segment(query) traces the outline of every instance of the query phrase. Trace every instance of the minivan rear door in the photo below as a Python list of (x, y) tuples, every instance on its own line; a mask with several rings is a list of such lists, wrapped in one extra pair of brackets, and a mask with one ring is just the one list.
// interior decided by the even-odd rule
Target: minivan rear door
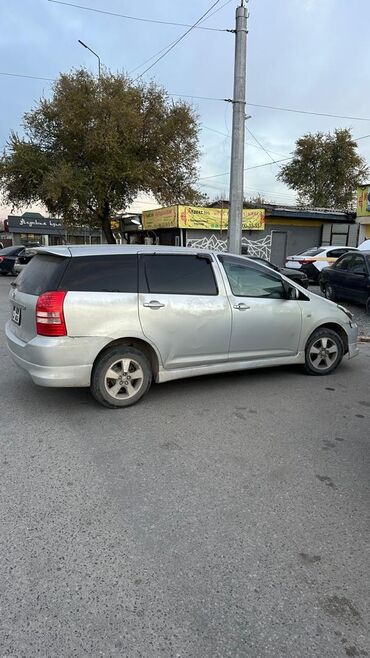
[(231, 330), (231, 310), (224, 286), (218, 270), (214, 268), (212, 257), (206, 254), (172, 254), (140, 254), (139, 277), (139, 315), (144, 335), (156, 346), (160, 353), (164, 367), (173, 368), (204, 365), (228, 360), (228, 353)]
[(9, 297), (10, 303), (10, 316), (12, 328), (12, 333), (20, 339), (25, 342), (32, 340), (37, 334), (36, 329), (36, 306), (38, 297), (46, 291), (52, 291), (57, 289), (67, 263), (69, 259), (55, 254), (47, 253), (38, 253), (22, 271), (14, 282), (12, 283)]

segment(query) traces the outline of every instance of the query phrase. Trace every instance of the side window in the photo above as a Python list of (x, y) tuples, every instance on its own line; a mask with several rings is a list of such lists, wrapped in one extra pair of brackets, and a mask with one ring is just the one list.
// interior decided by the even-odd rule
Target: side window
[(327, 255), (330, 258), (338, 258), (343, 255), (347, 253), (348, 253), (348, 249), (333, 249), (335, 250), (330, 250)]
[(210, 258), (195, 255), (169, 254), (163, 255), (155, 254), (142, 256), (143, 270), (143, 275), (140, 288), (142, 292), (149, 292), (155, 294), (209, 295), (213, 296), (218, 295), (218, 290)]
[(359, 255), (357, 255), (353, 257), (351, 262), (349, 266), (349, 271), (353, 274), (366, 274), (367, 270), (365, 262), (364, 257)]
[(219, 257), (222, 263), (226, 273), (232, 292), (235, 296), (269, 298), (285, 298), (285, 293), (282, 280), (271, 274), (262, 270), (262, 268), (256, 268), (242, 263), (237, 259), (225, 257)]
[(59, 287), (62, 290), (74, 291), (115, 292), (137, 292), (138, 286), (138, 279), (137, 258), (136, 254), (121, 254), (117, 255), (89, 256), (73, 257), (69, 259), (69, 263)]
[(349, 254), (345, 256), (336, 261), (332, 266), (334, 269), (343, 271), (347, 271), (354, 257), (352, 254)]

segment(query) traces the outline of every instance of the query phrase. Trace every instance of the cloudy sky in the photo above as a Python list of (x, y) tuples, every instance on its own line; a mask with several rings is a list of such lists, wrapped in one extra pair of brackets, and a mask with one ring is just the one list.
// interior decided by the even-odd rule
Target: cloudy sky
[[(285, 204), (294, 203), (294, 193), (275, 179), (281, 165), (271, 162), (290, 156), (296, 139), (305, 132), (326, 131), (339, 127), (350, 127), (355, 137), (369, 136), (358, 141), (360, 153), (370, 161), (370, 61), (368, 43), (368, 27), (370, 23), (370, 0), (249, 0), (249, 22), (247, 95), (249, 103), (352, 117), (345, 119), (248, 106), (249, 119), (246, 123), (258, 142), (247, 132), (245, 197), (261, 194), (268, 200)], [(4, 74), (54, 79), (61, 73), (82, 65), (93, 71), (97, 68), (95, 57), (77, 43), (80, 38), (100, 55), (103, 65), (113, 71), (132, 72), (133, 77), (142, 73), (152, 61), (146, 61), (185, 32), (185, 27), (137, 21), (44, 0), (0, 0), (0, 47), (1, 61), (0, 146), (4, 145), (11, 129), (20, 130), (23, 113), (31, 108), (41, 96), (50, 94), (52, 82)], [(228, 32), (196, 29), (145, 75), (144, 79), (153, 79), (164, 85), (171, 94), (217, 98), (232, 97), (234, 36)], [(201, 189), (211, 196), (228, 196), (230, 151), (231, 105), (221, 101), (195, 99), (191, 101), (198, 112), (202, 127), (201, 140), (203, 153), (199, 172)], [(139, 3), (132, 0), (65, 0), (69, 3), (118, 14), (156, 20), (192, 24), (213, 4), (214, 0), (143, 0)], [(202, 27), (234, 28), (234, 17), (237, 0), (220, 0)]]

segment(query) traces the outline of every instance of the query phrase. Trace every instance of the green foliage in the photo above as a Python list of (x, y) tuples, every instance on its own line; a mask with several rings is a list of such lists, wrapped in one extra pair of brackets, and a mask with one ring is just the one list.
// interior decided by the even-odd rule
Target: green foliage
[(162, 204), (195, 203), (203, 198), (194, 186), (197, 175), (197, 162), (199, 157), (198, 134), (198, 120), (190, 106), (182, 102), (173, 103), (163, 89), (153, 84), (135, 84), (123, 75), (104, 74), (99, 79), (82, 69), (61, 76), (54, 86), (52, 99), (41, 99), (35, 108), (24, 116), (24, 139), (12, 132), (6, 149), (0, 161), (0, 188), (6, 201), (15, 207), (40, 202), (45, 205), (51, 215), (62, 217), (66, 225), (89, 225), (94, 228), (102, 228), (109, 243), (114, 241), (110, 226), (110, 218), (127, 207), (139, 192), (150, 192)]
[(348, 129), (336, 129), (333, 134), (327, 133), (307, 134), (297, 140), (293, 160), (281, 168), (278, 178), (299, 194), (299, 199), (301, 203), (319, 207), (346, 209), (352, 204), (356, 187), (365, 181), (369, 173), (368, 168), (364, 160), (357, 152), (357, 145)]

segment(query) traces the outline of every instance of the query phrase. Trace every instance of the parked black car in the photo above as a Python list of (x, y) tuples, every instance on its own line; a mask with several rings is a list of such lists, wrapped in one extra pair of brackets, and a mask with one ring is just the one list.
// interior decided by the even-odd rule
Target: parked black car
[(30, 249), (26, 248), (16, 259), (14, 267), (15, 274), (18, 275), (30, 261), (34, 256), (37, 252), (33, 249)]
[(268, 266), (272, 269), (282, 274), (303, 287), (307, 289), (309, 284), (309, 280), (306, 274), (300, 270), (296, 270), (288, 268), (280, 267), (263, 258), (254, 256), (247, 256), (248, 258), (253, 260), (257, 262), (260, 262)]
[(25, 246), (14, 246), (10, 247), (7, 247), (0, 250), (0, 275), (5, 276), (9, 274), (15, 275), (16, 273), (14, 269), (15, 263), (18, 256), (22, 255), (25, 250)]
[(321, 290), (327, 298), (333, 301), (341, 300), (341, 299), (364, 304), (368, 313), (370, 313), (370, 251), (356, 252), (358, 253), (347, 254), (338, 259), (332, 266), (322, 270), (319, 281)]

